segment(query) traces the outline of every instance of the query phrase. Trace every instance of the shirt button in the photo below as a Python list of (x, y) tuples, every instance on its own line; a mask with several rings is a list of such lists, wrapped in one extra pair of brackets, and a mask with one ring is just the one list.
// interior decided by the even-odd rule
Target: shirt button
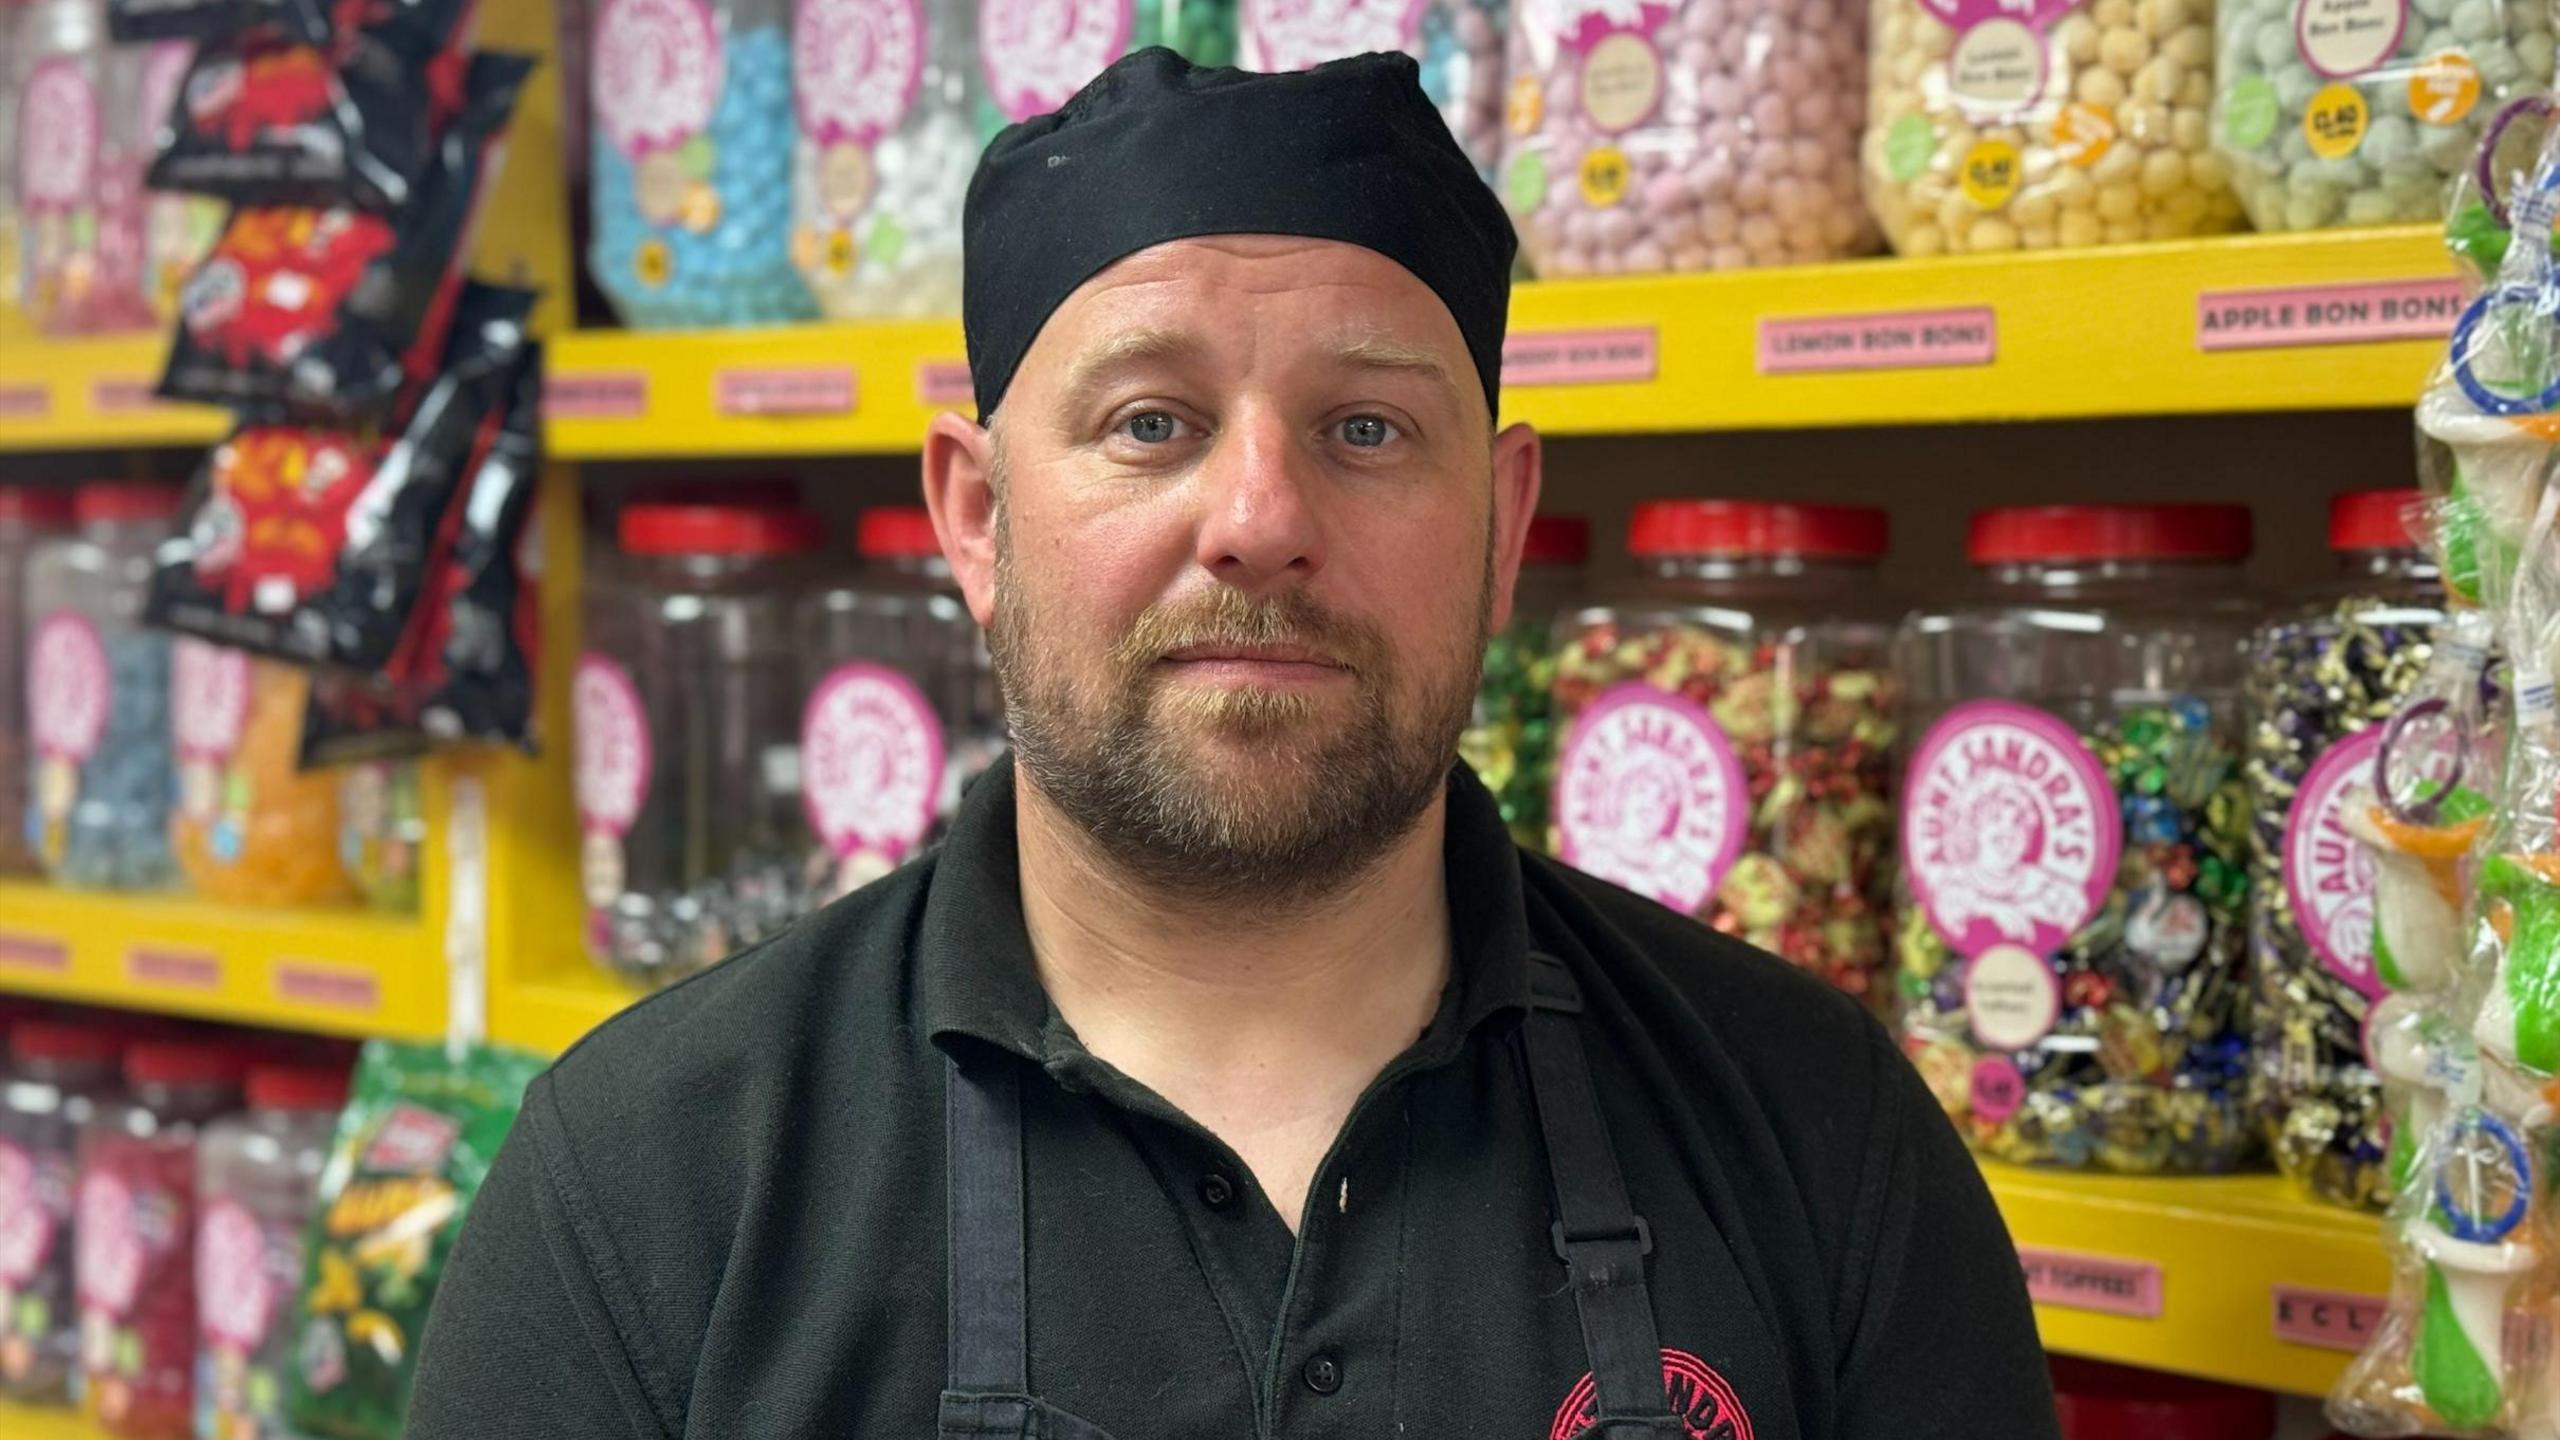
[(1303, 1378), (1309, 1389), (1320, 1395), (1331, 1395), (1340, 1388), (1343, 1378), (1342, 1366), (1331, 1352), (1319, 1352), (1308, 1360), (1303, 1370)]
[(1235, 1192), (1232, 1182), (1221, 1173), (1212, 1172), (1205, 1175), (1199, 1183), (1199, 1193), (1202, 1201), (1212, 1209), (1224, 1210), (1234, 1202)]

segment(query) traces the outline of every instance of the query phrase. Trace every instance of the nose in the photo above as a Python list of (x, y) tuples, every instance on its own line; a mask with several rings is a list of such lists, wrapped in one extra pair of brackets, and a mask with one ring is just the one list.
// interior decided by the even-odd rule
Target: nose
[(1231, 421), (1198, 475), (1202, 509), (1196, 544), (1196, 561), (1222, 582), (1259, 597), (1305, 581), (1323, 567), (1326, 549), (1318, 506), (1326, 482), (1321, 469), (1284, 419), (1254, 410)]

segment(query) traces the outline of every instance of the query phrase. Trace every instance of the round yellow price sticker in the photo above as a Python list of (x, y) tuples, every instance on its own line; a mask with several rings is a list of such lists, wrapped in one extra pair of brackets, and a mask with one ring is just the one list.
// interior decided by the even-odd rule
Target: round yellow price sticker
[(1579, 174), (1580, 190), (1585, 203), (1594, 208), (1613, 208), (1624, 199), (1631, 177), (1630, 163), (1624, 151), (1614, 146), (1599, 146), (1587, 152), (1582, 161)]
[(2022, 159), (2017, 146), (2001, 138), (1977, 141), (1964, 155), (1959, 179), (1964, 195), (1978, 210), (1993, 211), (2004, 207), (2017, 191), (2022, 181)]
[(2312, 151), (2322, 159), (2338, 159), (2354, 154), (2370, 125), (2370, 113), (2362, 94), (2350, 83), (2332, 83), (2314, 94), (2304, 114), (2303, 132)]

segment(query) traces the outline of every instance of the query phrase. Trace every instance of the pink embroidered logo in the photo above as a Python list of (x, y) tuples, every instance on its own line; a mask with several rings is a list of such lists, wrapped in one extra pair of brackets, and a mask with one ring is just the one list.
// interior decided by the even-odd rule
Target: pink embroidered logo
[[(1731, 1385), (1715, 1369), (1688, 1352), (1667, 1348), (1662, 1352), (1666, 1390), (1674, 1415), (1681, 1420), (1692, 1440), (1754, 1440), (1751, 1422)], [(1552, 1426), (1550, 1440), (1569, 1440), (1597, 1422), (1594, 1380), (1587, 1374), (1562, 1402)]]

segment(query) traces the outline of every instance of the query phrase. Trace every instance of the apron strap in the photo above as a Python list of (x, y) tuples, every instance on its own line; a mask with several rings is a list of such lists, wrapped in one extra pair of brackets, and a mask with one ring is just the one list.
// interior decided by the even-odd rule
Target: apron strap
[(1656, 1323), (1647, 1285), (1645, 1260), (1653, 1248), (1649, 1225), (1632, 1209), (1614, 1149), (1599, 1109), (1585, 1049), (1573, 1017), (1583, 1010), (1580, 989), (1562, 962), (1549, 955), (1531, 955), (1531, 1007), (1521, 1029), (1532, 1094), (1548, 1154), (1555, 1218), (1550, 1234), (1556, 1254), (1567, 1268), (1591, 1365), (1599, 1429), (1615, 1419), (1655, 1421), (1671, 1417)]
[(949, 1389), (964, 1394), (1027, 1396), (1027, 1281), (1023, 1150), (1018, 1067), (1007, 1059), (972, 1073), (951, 1060), (947, 1098)]

